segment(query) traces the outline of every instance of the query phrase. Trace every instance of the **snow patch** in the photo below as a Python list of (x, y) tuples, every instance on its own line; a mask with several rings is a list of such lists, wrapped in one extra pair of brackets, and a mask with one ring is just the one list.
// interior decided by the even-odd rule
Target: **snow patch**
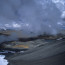
[(8, 62), (5, 58), (4, 60), (5, 56), (4, 55), (0, 55), (0, 65), (7, 65), (8, 63)]

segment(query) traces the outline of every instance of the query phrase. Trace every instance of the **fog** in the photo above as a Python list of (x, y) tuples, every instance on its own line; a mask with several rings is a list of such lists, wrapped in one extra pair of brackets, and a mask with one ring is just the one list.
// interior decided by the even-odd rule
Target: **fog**
[[(0, 0), (0, 30), (3, 30), (1, 29), (5, 30), (9, 29), (13, 30), (17, 30), (17, 31), (21, 30), (23, 32), (20, 34), (27, 35), (30, 37), (32, 37), (45, 34), (51, 35), (55, 35), (60, 33), (60, 31), (64, 30), (65, 26), (64, 27), (65, 23), (65, 19), (64, 21), (65, 17), (65, 10), (64, 12), (65, 8), (64, 9), (65, 4), (64, 6), (65, 2), (63, 0)], [(64, 2), (64, 4), (62, 3)], [(1, 39), (1, 35), (0, 37)]]

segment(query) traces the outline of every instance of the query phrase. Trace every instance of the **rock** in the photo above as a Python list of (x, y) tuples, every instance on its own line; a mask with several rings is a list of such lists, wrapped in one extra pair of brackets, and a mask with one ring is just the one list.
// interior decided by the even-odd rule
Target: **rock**
[(49, 43), (42, 46), (38, 47), (34, 49), (29, 50), (25, 52), (23, 53), (25, 54), (19, 53), (11, 55), (8, 57), (6, 57), (10, 63), (8, 64), (13, 65), (21, 65), (19, 64), (24, 65), (52, 65), (50, 64), (55, 65), (59, 65), (57, 64), (62, 65), (60, 64), (65, 65), (65, 40), (59, 40), (61, 41), (56, 40), (50, 43), (49, 41)]
[[(44, 35), (41, 36), (38, 36), (38, 37), (32, 37), (32, 38), (23, 38), (23, 36), (20, 36), (16, 40), (14, 39), (13, 41), (12, 38), (8, 38), (11, 37), (11, 34), (13, 32), (17, 33), (17, 34), (20, 33), (19, 31), (14, 31), (14, 30), (11, 31), (11, 30), (1, 31), (0, 33), (2, 34), (0, 36), (2, 35), (5, 36), (5, 40), (3, 41), (3, 43), (0, 44), (1, 47), (2, 47), (2, 50), (4, 48), (5, 49), (15, 50), (18, 49), (18, 50), (21, 50), (24, 49), (25, 50), (25, 49), (32, 49), (38, 47), (38, 46), (42, 46), (45, 45), (46, 43), (49, 43), (46, 40), (52, 40), (53, 41), (53, 40), (60, 40), (62, 39), (65, 38), (65, 35), (59, 34), (58, 35), (54, 35), (54, 36), (53, 35), (46, 35), (45, 33)], [(17, 33), (18, 32), (18, 33)], [(3, 37), (4, 38), (4, 37)], [(14, 38), (14, 37), (13, 37)], [(7, 40), (8, 39), (8, 40)]]
[(5, 42), (1, 44), (2, 48), (7, 49), (20, 49), (18, 50), (27, 49), (32, 49), (45, 44), (48, 43), (43, 40), (45, 39), (37, 39), (39, 40), (29, 41), (24, 42), (20, 41), (17, 41)]

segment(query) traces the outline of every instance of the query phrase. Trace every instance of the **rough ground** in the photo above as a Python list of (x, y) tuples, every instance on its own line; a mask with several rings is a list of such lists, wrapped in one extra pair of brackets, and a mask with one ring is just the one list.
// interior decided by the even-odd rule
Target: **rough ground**
[(23, 53), (16, 53), (12, 55), (11, 55), (8, 57), (6, 57), (10, 63), (9, 65), (65, 65), (65, 39), (61, 40), (54, 40), (51, 42), (46, 40), (48, 43), (37, 47), (26, 51)]

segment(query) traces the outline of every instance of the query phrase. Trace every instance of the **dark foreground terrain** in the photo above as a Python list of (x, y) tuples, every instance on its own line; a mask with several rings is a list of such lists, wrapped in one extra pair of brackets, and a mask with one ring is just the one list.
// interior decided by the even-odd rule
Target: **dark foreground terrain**
[(50, 57), (44, 58), (37, 60), (32, 61), (28, 60), (30, 61), (20, 60), (9, 60), (10, 64), (8, 65), (65, 65), (65, 52), (58, 54)]
[(22, 52), (20, 53), (16, 53), (8, 55), (6, 55), (6, 59), (8, 60), (9, 64), (10, 65), (65, 65), (65, 39), (60, 39), (62, 40), (46, 40), (46, 42), (49, 42), (43, 45), (41, 45), (32, 49), (30, 49), (26, 51), (25, 50), (22, 54)]

